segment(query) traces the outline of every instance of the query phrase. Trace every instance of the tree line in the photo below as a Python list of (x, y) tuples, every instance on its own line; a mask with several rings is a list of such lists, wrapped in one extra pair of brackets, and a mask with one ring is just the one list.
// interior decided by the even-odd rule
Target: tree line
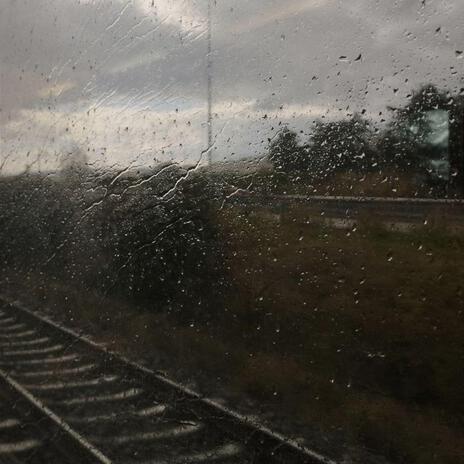
[(299, 133), (285, 126), (270, 143), (268, 156), (277, 173), (282, 173), (293, 178), (315, 180), (328, 180), (338, 172), (351, 172), (366, 173), (383, 169), (392, 172), (402, 172), (416, 177), (418, 182), (435, 189), (437, 194), (452, 193), (459, 195), (464, 194), (464, 88), (458, 96), (445, 92), (432, 85), (426, 85), (412, 93), (406, 106), (399, 108), (389, 108), (392, 117), (381, 130), (362, 114), (354, 114), (351, 118), (325, 122), (317, 121), (306, 140), (302, 140)]

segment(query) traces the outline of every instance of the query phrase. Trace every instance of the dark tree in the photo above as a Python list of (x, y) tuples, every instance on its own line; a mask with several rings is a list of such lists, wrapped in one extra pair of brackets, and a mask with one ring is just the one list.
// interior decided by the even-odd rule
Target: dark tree
[[(433, 154), (433, 150), (428, 142), (428, 137), (432, 130), (429, 114), (433, 112), (447, 109), (446, 96), (433, 85), (427, 85), (414, 92), (409, 102), (405, 107), (393, 109), (395, 113), (394, 117), (385, 135), (394, 143), (383, 145), (386, 155), (390, 155), (395, 162), (398, 160), (404, 165), (418, 167), (424, 164)], [(397, 152), (393, 153), (390, 151), (396, 147)], [(389, 162), (388, 156), (385, 156), (385, 161)]]
[(297, 133), (287, 128), (285, 128), (280, 131), (274, 140), (270, 143), (269, 152), (269, 158), (277, 171), (287, 173), (299, 171), (307, 167), (308, 161), (308, 156), (306, 148), (300, 144)]
[[(418, 181), (440, 194), (453, 191), (457, 192), (462, 189), (462, 174), (464, 167), (463, 149), (464, 141), (464, 106), (462, 97), (452, 95), (439, 90), (433, 85), (425, 85), (413, 93), (408, 104), (400, 108), (389, 108), (394, 112), (394, 116), (388, 127), (378, 138), (377, 149), (383, 165), (393, 167), (416, 176)], [(441, 124), (442, 128), (437, 127)]]
[(372, 168), (374, 155), (371, 145), (370, 140), (372, 136), (368, 122), (356, 114), (354, 117), (348, 120), (335, 121), (326, 123), (318, 122), (311, 138), (310, 151), (312, 170), (319, 178), (324, 177), (337, 171), (356, 170), (366, 170)]

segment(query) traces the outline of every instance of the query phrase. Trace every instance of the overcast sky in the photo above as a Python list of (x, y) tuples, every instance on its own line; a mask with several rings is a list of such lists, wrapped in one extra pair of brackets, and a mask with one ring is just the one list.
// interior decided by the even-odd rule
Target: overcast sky
[[(181, 163), (203, 162), (202, 153), (207, 143), (206, 119), (207, 99), (207, 0), (0, 0), (0, 98), (1, 166), (4, 173), (19, 172), (29, 165), (34, 169), (55, 170), (63, 156), (80, 150), (88, 153), (89, 162), (102, 166), (139, 166), (172, 160)], [(459, 52), (464, 49), (464, 2), (459, 0), (211, 0), (212, 4), (214, 127), (214, 159), (218, 161), (265, 154), (268, 139), (283, 123), (309, 134), (313, 120), (340, 118), (365, 109), (367, 115), (378, 122), (387, 105), (404, 105), (412, 89), (429, 82), (456, 93), (463, 86), (464, 57)]]

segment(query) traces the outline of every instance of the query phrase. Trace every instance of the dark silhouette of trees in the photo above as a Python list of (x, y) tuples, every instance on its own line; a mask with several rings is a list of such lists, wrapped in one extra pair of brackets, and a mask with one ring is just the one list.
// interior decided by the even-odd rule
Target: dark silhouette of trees
[(386, 131), (382, 134), (379, 143), (379, 150), (382, 154), (383, 161), (388, 164), (393, 164), (405, 168), (426, 169), (428, 160), (436, 155), (436, 148), (431, 145), (429, 139), (432, 129), (430, 115), (433, 111), (446, 110), (446, 96), (433, 85), (427, 85), (414, 92), (408, 104), (401, 108), (391, 108), (394, 112), (394, 116)]
[(303, 174), (312, 179), (324, 178), (338, 171), (368, 169), (372, 162), (374, 155), (371, 143), (372, 134), (368, 122), (356, 114), (352, 119), (329, 122), (318, 122), (307, 144), (302, 144), (298, 139), (298, 135), (293, 131), (287, 128), (283, 129), (269, 145), (269, 158), (278, 172)]
[(457, 95), (442, 91), (432, 84), (428, 84), (414, 91), (406, 105), (399, 108), (388, 108), (393, 112), (393, 116), (383, 131), (375, 130), (369, 122), (358, 114), (349, 119), (316, 123), (307, 141), (300, 141), (296, 132), (288, 128), (283, 129), (269, 145), (269, 157), (277, 173), (288, 175), (293, 179), (312, 182), (328, 179), (334, 174), (342, 172), (352, 173), (385, 172), (392, 176), (396, 173), (402, 176), (403, 181), (411, 183), (411, 194), (452, 195), (464, 195), (464, 91)]
[(378, 136), (377, 150), (384, 165), (393, 167), (416, 176), (418, 182), (428, 186), (438, 194), (450, 193), (455, 194), (463, 194), (464, 148), (464, 96), (457, 96), (439, 90), (436, 86), (429, 84), (423, 86), (414, 92), (408, 104), (401, 108), (390, 108), (394, 113), (393, 119), (386, 130)]
[(354, 171), (371, 169), (374, 157), (374, 152), (371, 146), (370, 140), (372, 136), (368, 122), (357, 114), (350, 119), (325, 123), (321, 122), (317, 123), (314, 131), (311, 136), (310, 147), (311, 163), (314, 171), (318, 177), (325, 177), (338, 171)]
[(462, 88), (459, 95), (453, 97), (450, 101), (451, 106), (450, 111), (450, 138), (449, 143), (450, 165), (450, 189), (458, 195), (464, 196), (464, 88)]
[(297, 133), (285, 127), (278, 134), (275, 139), (271, 141), (269, 148), (269, 158), (278, 172), (290, 173), (304, 169), (308, 167), (308, 157), (307, 148), (300, 143)]

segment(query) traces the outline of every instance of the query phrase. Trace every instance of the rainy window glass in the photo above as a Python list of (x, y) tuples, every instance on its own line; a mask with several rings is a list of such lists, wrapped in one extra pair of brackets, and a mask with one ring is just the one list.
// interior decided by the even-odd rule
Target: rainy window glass
[(0, 0), (0, 463), (250, 463), (456, 464), (464, 461), (464, 2), (459, 0)]

